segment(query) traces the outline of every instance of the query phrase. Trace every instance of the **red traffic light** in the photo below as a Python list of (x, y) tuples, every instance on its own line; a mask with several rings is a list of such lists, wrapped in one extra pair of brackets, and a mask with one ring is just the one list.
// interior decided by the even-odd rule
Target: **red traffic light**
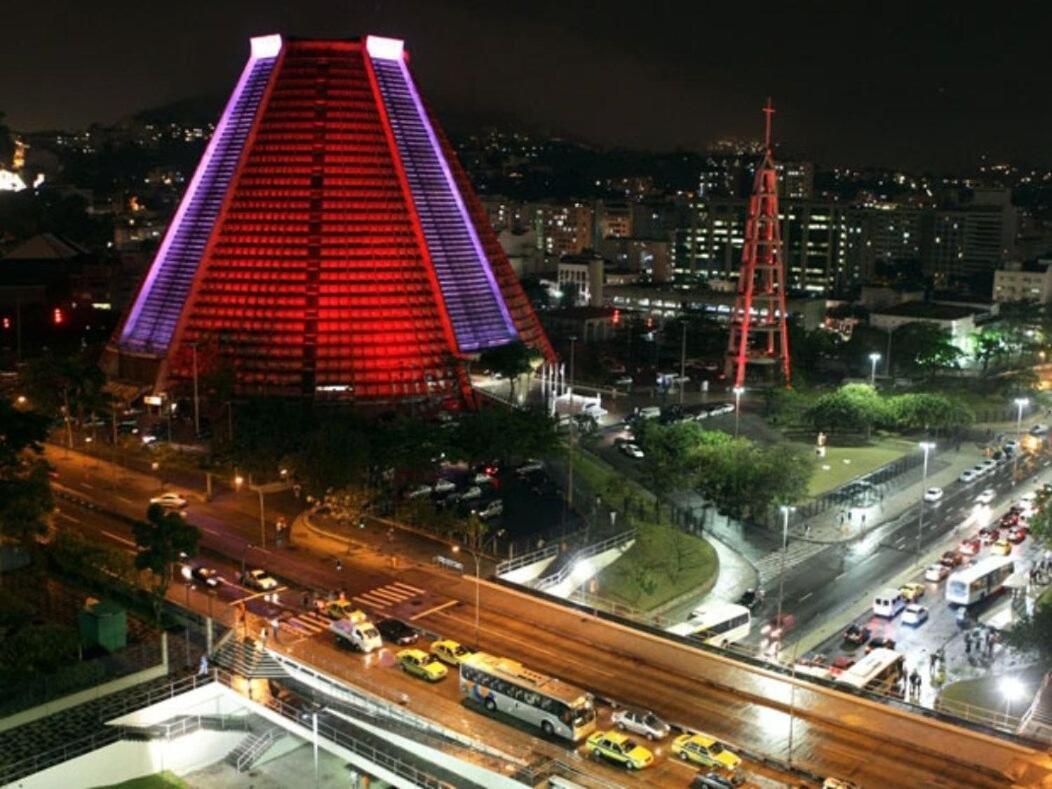
[(64, 321), (64, 315), (61, 309), (56, 307), (53, 311), (53, 323), (56, 325), (61, 325)]

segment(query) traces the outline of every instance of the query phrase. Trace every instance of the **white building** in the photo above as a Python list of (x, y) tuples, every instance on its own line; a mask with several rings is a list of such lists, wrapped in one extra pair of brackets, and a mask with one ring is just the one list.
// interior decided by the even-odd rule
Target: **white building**
[(1044, 304), (1052, 303), (1052, 260), (1039, 260), (1036, 264), (1027, 265), (1017, 262), (1008, 262), (1003, 269), (995, 271), (992, 296), (993, 300), (1000, 303), (1018, 301), (1026, 301)]
[(913, 301), (871, 312), (869, 320), (871, 326), (885, 332), (893, 331), (901, 326), (911, 323), (933, 323), (947, 331), (953, 344), (966, 354), (970, 354), (972, 350), (972, 336), (976, 330), (975, 317), (983, 312), (971, 307)]

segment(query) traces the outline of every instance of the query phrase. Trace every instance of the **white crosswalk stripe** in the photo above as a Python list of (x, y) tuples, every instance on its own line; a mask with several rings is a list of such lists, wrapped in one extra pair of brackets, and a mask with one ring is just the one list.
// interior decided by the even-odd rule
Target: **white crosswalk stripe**
[(329, 623), (328, 619), (312, 612), (304, 612), (288, 619), (281, 624), (290, 626), (308, 635), (315, 635), (328, 629)]
[(424, 593), (424, 590), (414, 586), (400, 582), (394, 582), (353, 596), (353, 600), (375, 608), (385, 608), (399, 604)]

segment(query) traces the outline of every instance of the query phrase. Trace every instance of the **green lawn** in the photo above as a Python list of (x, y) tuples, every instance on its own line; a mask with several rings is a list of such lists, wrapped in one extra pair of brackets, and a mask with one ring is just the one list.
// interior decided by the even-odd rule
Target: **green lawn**
[(117, 784), (102, 787), (98, 789), (184, 789), (189, 786), (176, 775), (168, 771), (164, 771), (159, 773), (140, 777)]
[[(916, 451), (916, 442), (892, 437), (874, 437), (868, 444), (861, 446), (828, 446), (825, 458), (819, 459), (808, 488), (808, 495), (812, 497), (820, 495), (901, 457), (911, 451)], [(808, 452), (814, 452), (814, 444), (808, 445), (801, 442), (794, 442), (793, 446)]]
[(655, 524), (639, 524), (639, 535), (630, 549), (597, 575), (597, 594), (601, 597), (648, 611), (692, 590), (705, 587), (718, 571), (717, 553), (707, 541), (670, 526)]

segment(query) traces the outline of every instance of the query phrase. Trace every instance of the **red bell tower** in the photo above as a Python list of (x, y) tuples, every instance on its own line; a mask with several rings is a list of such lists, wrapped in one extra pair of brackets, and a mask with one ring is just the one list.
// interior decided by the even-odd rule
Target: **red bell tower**
[(790, 385), (791, 375), (786, 315), (784, 256), (780, 231), (777, 189), (778, 178), (772, 151), (772, 118), (774, 109), (769, 98), (765, 107), (765, 136), (764, 157), (757, 170), (746, 223), (742, 260), (735, 306), (731, 316), (725, 373), (735, 389), (745, 385), (747, 365), (780, 365), (786, 385)]

